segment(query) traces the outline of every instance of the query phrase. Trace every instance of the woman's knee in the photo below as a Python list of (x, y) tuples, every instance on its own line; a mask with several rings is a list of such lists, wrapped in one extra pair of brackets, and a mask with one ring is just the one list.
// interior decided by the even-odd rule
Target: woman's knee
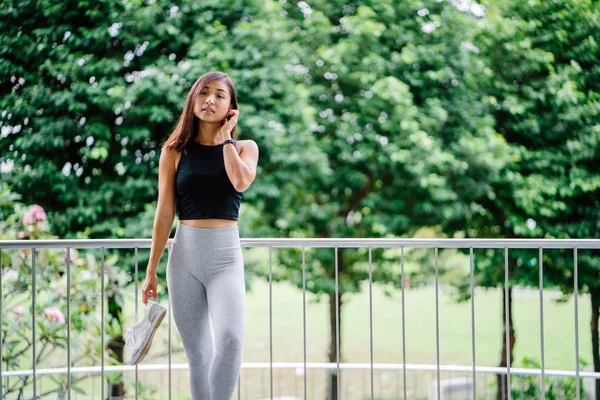
[(243, 344), (243, 333), (238, 330), (234, 329), (226, 329), (222, 331), (217, 339), (219, 344), (221, 348), (226, 349), (226, 351), (231, 352), (241, 353)]

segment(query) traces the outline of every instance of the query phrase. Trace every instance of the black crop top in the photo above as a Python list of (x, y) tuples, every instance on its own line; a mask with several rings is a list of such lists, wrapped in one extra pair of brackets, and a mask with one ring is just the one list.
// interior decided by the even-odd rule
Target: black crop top
[(183, 150), (177, 167), (175, 184), (176, 188), (176, 205), (180, 220), (214, 218), (232, 220), (238, 220), (239, 211), (242, 193), (235, 190), (226, 173), (223, 155), (223, 144), (214, 146), (203, 145), (191, 139)]

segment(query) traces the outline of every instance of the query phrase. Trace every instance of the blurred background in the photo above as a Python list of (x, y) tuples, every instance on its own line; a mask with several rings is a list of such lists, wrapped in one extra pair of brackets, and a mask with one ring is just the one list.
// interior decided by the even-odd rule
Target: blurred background
[[(33, 392), (31, 375), (6, 376), (8, 371), (66, 367), (68, 350), (72, 368), (124, 364), (129, 356), (123, 348), (123, 334), (137, 319), (138, 294), (149, 254), (148, 249), (64, 249), (61, 239), (150, 239), (158, 191), (157, 177), (160, 148), (179, 118), (187, 92), (198, 77), (213, 69), (228, 73), (236, 83), (240, 105), (238, 138), (256, 140), (260, 150), (257, 178), (244, 195), (239, 223), (242, 238), (456, 238), (596, 239), (600, 236), (600, 2), (593, 0), (378, 0), (369, 1), (221, 0), (184, 1), (124, 0), (102, 1), (72, 0), (0, 1), (0, 240), (55, 239), (56, 249), (1, 249), (2, 281), (2, 399), (47, 398), (99, 398), (102, 384), (105, 398), (189, 399), (187, 370), (142, 372), (81, 373), (40, 375)], [(477, 398), (587, 398), (600, 399), (600, 379), (514, 374), (507, 388), (506, 374), (469, 372), (474, 358), (477, 366), (554, 369), (599, 371), (600, 260), (597, 249), (536, 250), (474, 249), (472, 275), (469, 249), (341, 248), (244, 249), (248, 300), (248, 322), (243, 362), (303, 363), (303, 349), (308, 362), (366, 365), (338, 373), (329, 367), (277, 369), (271, 381), (268, 368), (243, 368), (237, 398), (326, 399), (429, 399), (432, 386), (441, 381), (435, 370), (392, 368), (391, 364), (435, 365), (467, 366), (466, 371), (442, 371), (444, 381), (459, 387), (465, 379), (477, 380)], [(187, 363), (173, 324), (172, 342), (165, 323), (145, 364)], [(159, 270), (161, 302), (168, 304), (164, 253)], [(473, 398), (471, 388), (453, 398)], [(370, 369), (370, 361), (391, 366)], [(64, 325), (70, 303), (70, 328)]]

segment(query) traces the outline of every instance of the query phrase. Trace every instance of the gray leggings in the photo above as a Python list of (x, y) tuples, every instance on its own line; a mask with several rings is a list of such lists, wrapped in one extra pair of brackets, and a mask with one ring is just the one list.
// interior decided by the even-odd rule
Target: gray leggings
[[(239, 377), (245, 325), (245, 290), (243, 257), (237, 227), (208, 229), (190, 227), (179, 223), (176, 231), (167, 266), (167, 281), (174, 320), (181, 337), (189, 365), (189, 375), (192, 400), (231, 400)], [(213, 344), (209, 324), (209, 313), (212, 320), (215, 337), (216, 353), (213, 359)]]

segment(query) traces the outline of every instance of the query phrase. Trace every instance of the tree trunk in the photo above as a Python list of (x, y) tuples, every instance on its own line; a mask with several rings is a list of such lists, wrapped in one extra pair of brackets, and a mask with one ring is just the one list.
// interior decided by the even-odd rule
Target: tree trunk
[[(591, 324), (591, 334), (593, 354), (594, 372), (600, 372), (600, 359), (599, 336), (599, 328), (600, 304), (600, 290), (590, 290), (592, 307)], [(595, 399), (600, 400), (600, 380), (596, 379), (595, 382)]]
[[(122, 365), (124, 361), (124, 345), (125, 343), (122, 335), (109, 338), (107, 346), (109, 353), (113, 357)], [(108, 384), (111, 386), (109, 388), (110, 398), (123, 398), (125, 395), (125, 390), (122, 376), (114, 382)], [(122, 314), (121, 308), (117, 303), (113, 296), (108, 297), (108, 307), (109, 313), (113, 319), (117, 320), (122, 329), (122, 322), (119, 316)]]
[[(510, 358), (510, 364), (511, 366), (514, 359), (513, 352), (516, 338), (515, 333), (512, 315), (512, 287), (509, 287), (508, 294), (508, 318), (510, 330), (509, 331), (509, 338), (510, 342), (509, 346)], [(502, 337), (503, 343), (500, 363), (498, 367), (507, 367), (508, 363), (507, 356), (506, 327), (506, 291), (503, 285), (503, 303), (502, 307), (503, 311), (502, 318), (504, 328)], [(508, 399), (508, 392), (510, 389), (508, 385), (507, 375), (503, 374), (497, 374), (497, 391), (496, 400), (501, 400)]]
[[(337, 363), (337, 352), (336, 327), (336, 315), (339, 322), (339, 328), (340, 362), (342, 357), (341, 353), (342, 341), (341, 329), (342, 323), (341, 317), (342, 301), (342, 295), (341, 290), (338, 290), (338, 299), (339, 309), (336, 309), (336, 296), (335, 292), (329, 294), (330, 315), (330, 342), (328, 358), (330, 363)], [(337, 368), (330, 371), (329, 376), (327, 394), (326, 398), (329, 400), (336, 400), (340, 397), (337, 390), (338, 386), (338, 378), (340, 381), (340, 388), (341, 386), (341, 378), (337, 374)], [(343, 267), (343, 249), (339, 248), (338, 251), (338, 280)], [(332, 279), (335, 279), (335, 270), (333, 270)]]

